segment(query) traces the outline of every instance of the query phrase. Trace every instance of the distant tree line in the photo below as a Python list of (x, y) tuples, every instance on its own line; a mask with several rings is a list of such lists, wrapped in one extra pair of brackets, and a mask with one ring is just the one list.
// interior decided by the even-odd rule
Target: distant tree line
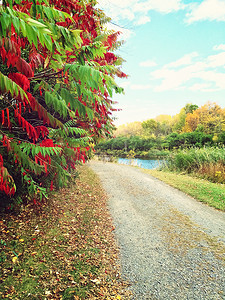
[(128, 151), (134, 150), (137, 156), (155, 156), (154, 153), (164, 154), (164, 150), (183, 149), (197, 147), (225, 145), (225, 109), (223, 109), (215, 103), (208, 103), (199, 108), (198, 105), (188, 104), (183, 108), (181, 109), (180, 113), (173, 117), (166, 115), (160, 115), (154, 119), (150, 119), (142, 122), (135, 122), (125, 125), (119, 126), (115, 134), (115, 138), (106, 140), (100, 143), (96, 148), (97, 152), (106, 152), (109, 154), (120, 155), (124, 156)]

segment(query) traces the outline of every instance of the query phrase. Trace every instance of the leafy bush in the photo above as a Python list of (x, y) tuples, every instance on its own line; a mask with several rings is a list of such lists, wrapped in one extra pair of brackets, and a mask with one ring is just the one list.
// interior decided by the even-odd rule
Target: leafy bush
[(0, 141), (0, 198), (7, 197), (16, 200), (24, 193), (36, 202), (46, 197), (49, 190), (61, 187), (74, 178), (72, 171), (76, 169), (77, 164), (85, 162), (89, 155), (93, 143), (101, 136), (109, 135), (113, 128), (111, 114), (113, 110), (113, 103), (111, 99), (113, 92), (120, 93), (124, 91), (117, 86), (114, 80), (115, 75), (122, 77), (126, 76), (119, 68), (123, 59), (114, 55), (113, 51), (122, 43), (117, 41), (118, 33), (111, 31), (107, 33), (103, 27), (103, 23), (109, 20), (102, 11), (95, 8), (95, 1), (46, 0), (37, 2), (33, 0), (27, 1), (19, 0), (15, 1), (4, 1), (0, 8)]

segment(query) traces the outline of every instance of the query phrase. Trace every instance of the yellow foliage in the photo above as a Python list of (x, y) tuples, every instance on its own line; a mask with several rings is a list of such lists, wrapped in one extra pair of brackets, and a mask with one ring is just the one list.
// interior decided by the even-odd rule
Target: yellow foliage
[(14, 256), (12, 259), (12, 262), (15, 263), (18, 261), (18, 257)]
[(199, 125), (201, 125), (205, 133), (211, 134), (220, 132), (225, 126), (225, 109), (223, 109), (218, 105), (216, 103), (212, 103), (208, 102), (208, 103), (202, 106), (196, 110), (191, 113), (187, 114), (185, 121), (185, 125), (183, 129), (183, 132), (191, 132), (197, 129)]
[(116, 137), (119, 136), (124, 136), (128, 137), (133, 136), (139, 136), (141, 135), (143, 130), (141, 124), (142, 123), (137, 121), (135, 122), (129, 123), (121, 125), (118, 127), (114, 134)]

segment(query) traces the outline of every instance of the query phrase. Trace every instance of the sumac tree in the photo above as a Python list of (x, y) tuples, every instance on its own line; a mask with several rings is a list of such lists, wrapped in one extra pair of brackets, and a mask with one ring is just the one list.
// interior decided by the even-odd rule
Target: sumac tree
[(0, 10), (0, 191), (1, 195), (18, 197), (21, 190), (36, 202), (47, 196), (47, 191), (63, 186), (71, 177), (70, 169), (75, 169), (78, 162), (85, 162), (90, 147), (100, 136), (109, 135), (113, 127), (111, 115), (113, 110), (112, 92), (120, 93), (124, 91), (113, 81), (115, 76), (123, 77), (127, 76), (119, 69), (123, 60), (112, 52), (121, 44), (117, 41), (118, 33), (105, 31), (103, 24), (107, 19), (102, 11), (95, 8), (96, 1), (82, 0), (32, 0), (3, 0)]

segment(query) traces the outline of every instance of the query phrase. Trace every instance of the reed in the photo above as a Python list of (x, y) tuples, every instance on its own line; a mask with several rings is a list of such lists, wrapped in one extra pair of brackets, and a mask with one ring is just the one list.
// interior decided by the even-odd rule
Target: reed
[(183, 150), (179, 150), (173, 153), (168, 157), (167, 162), (166, 168), (172, 171), (182, 172), (187, 173), (193, 173), (214, 182), (225, 183), (225, 147), (220, 148), (208, 147), (206, 148), (194, 148)]

